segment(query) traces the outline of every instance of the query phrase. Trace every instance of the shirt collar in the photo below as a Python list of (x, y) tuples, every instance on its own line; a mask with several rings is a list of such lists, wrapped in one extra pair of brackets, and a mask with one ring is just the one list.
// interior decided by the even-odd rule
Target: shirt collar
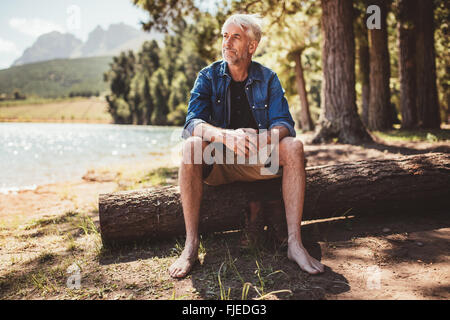
[[(250, 83), (253, 81), (257, 80), (262, 81), (263, 77), (261, 71), (258, 67), (256, 62), (252, 61), (250, 65), (250, 68), (248, 76), (248, 83)], [(228, 65), (226, 61), (223, 60), (221, 64), (220, 71), (220, 75), (223, 76), (225, 75), (231, 78), (231, 76), (228, 69)]]

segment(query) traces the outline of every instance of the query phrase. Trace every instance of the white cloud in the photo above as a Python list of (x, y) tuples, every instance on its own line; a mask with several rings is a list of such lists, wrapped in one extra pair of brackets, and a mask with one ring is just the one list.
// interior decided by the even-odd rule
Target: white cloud
[(5, 53), (20, 54), (20, 50), (17, 48), (16, 44), (10, 41), (0, 38), (0, 51), (1, 53)]
[(64, 28), (50, 21), (43, 20), (38, 18), (31, 19), (21, 18), (11, 18), (9, 21), (9, 25), (20, 32), (28, 35), (37, 37), (37, 36), (53, 31), (65, 32)]

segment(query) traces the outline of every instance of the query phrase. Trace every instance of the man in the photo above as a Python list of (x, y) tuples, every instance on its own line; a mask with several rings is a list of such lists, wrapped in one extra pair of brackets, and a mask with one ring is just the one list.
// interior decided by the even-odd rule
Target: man
[[(278, 76), (271, 70), (251, 60), (256, 50), (262, 34), (259, 22), (253, 15), (236, 14), (228, 18), (222, 29), (222, 51), (223, 61), (216, 62), (200, 71), (191, 94), (183, 138), (187, 139), (183, 145), (183, 159), (179, 172), (180, 191), (186, 229), (186, 240), (185, 247), (181, 255), (169, 268), (170, 275), (175, 278), (185, 277), (189, 272), (198, 258), (199, 237), (198, 232), (200, 205), (202, 197), (203, 183), (216, 185), (238, 181), (251, 181), (280, 177), (280, 172), (264, 172), (260, 169), (267, 167), (267, 163), (235, 164), (215, 164), (208, 166), (201, 155), (211, 143), (224, 145), (235, 154), (234, 160), (240, 157), (248, 160), (257, 153), (266, 144), (277, 146), (276, 160), (272, 154), (269, 162), (278, 162), (282, 169), (282, 194), (285, 205), (288, 233), (288, 258), (297, 263), (301, 269), (311, 274), (324, 272), (324, 266), (308, 254), (302, 243), (300, 229), (304, 199), (306, 179), (305, 174), (303, 144), (295, 135), (294, 124)], [(269, 130), (265, 134), (267, 142), (260, 138), (265, 128)]]

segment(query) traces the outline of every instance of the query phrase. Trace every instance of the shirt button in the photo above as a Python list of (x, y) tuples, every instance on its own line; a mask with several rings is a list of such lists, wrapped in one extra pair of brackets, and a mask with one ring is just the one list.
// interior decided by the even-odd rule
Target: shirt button
[(220, 100), (218, 100), (218, 103), (220, 103)]
[(253, 106), (253, 109), (255, 109), (255, 106)]
[(261, 127), (261, 124), (259, 124), (259, 127)]

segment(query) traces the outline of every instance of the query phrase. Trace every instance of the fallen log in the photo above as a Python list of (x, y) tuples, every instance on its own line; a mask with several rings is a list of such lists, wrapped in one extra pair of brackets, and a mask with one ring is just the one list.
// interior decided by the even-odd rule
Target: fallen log
[[(303, 220), (317, 219), (343, 215), (351, 210), (352, 215), (370, 212), (394, 212), (398, 210), (423, 210), (424, 215), (429, 210), (435, 208), (450, 208), (450, 153), (429, 153), (420, 155), (406, 156), (393, 159), (362, 161), (306, 168), (307, 184)], [(159, 240), (184, 235), (185, 229), (179, 191), (179, 187), (171, 186), (132, 191), (126, 191), (99, 195), (99, 212), (101, 235), (104, 246), (116, 243), (127, 243), (152, 239)], [(281, 199), (281, 178), (266, 181), (247, 183), (236, 183), (214, 187), (204, 185), (204, 194), (201, 208), (200, 229), (201, 233), (241, 229), (246, 208), (250, 200), (268, 200)]]

